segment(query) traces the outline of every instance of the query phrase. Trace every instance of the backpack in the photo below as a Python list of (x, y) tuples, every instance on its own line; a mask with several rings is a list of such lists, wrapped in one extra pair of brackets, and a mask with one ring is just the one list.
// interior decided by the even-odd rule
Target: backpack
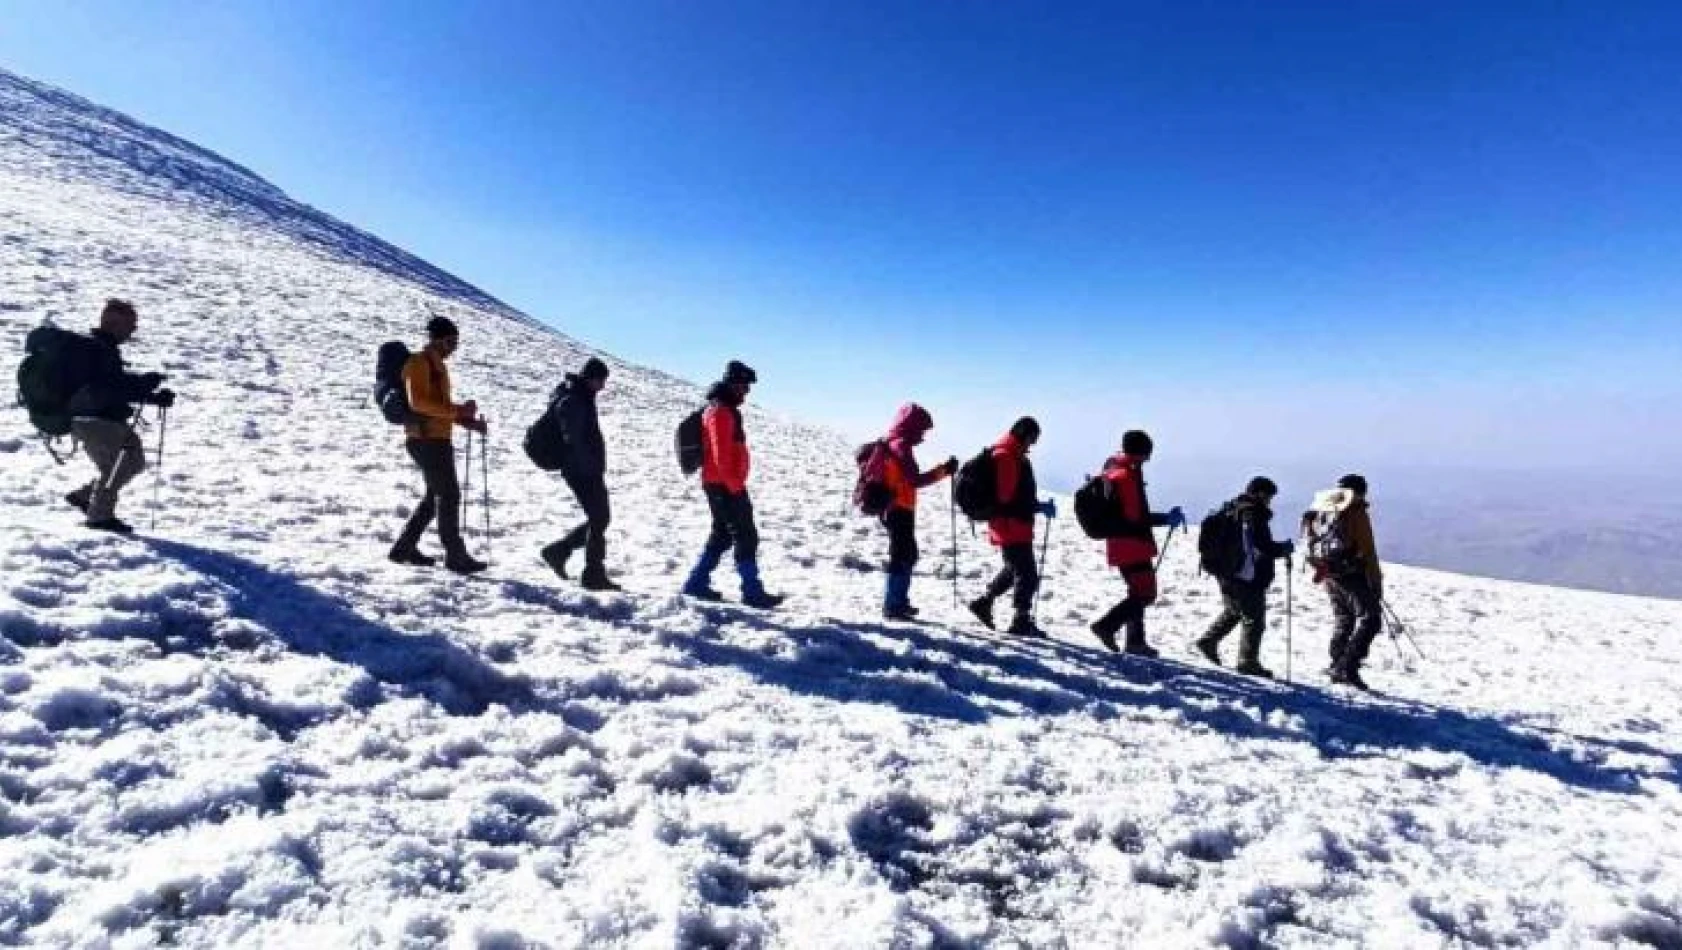
[(30, 331), (25, 341), (25, 356), (17, 371), (19, 400), (28, 413), (31, 424), (43, 435), (52, 438), (68, 435), (71, 431), (70, 402), (82, 385), (81, 336), (48, 324)]
[(1307, 562), (1317, 570), (1332, 576), (1341, 576), (1359, 572), (1362, 568), (1361, 557), (1349, 536), (1345, 517), (1348, 507), (1334, 505), (1335, 498), (1327, 497), (1324, 505), (1318, 497), (1315, 506), (1303, 516), (1303, 528), (1307, 538)]
[(1237, 506), (1229, 503), (1218, 509), (1210, 511), (1201, 522), (1198, 544), (1201, 570), (1217, 578), (1233, 578), (1242, 570), (1246, 560), (1242, 523)]
[(391, 341), (381, 345), (378, 351), (375, 376), (374, 400), (387, 422), (396, 425), (405, 425), (415, 421), (415, 416), (409, 404), (403, 377), (404, 366), (412, 354), (408, 347), (400, 341)]
[(956, 476), (954, 491), (958, 506), (965, 516), (975, 521), (992, 520), (1000, 506), (997, 495), (997, 467), (992, 448), (988, 447), (961, 465)]
[(887, 443), (880, 440), (861, 445), (853, 455), (858, 468), (858, 475), (853, 494), (853, 503), (862, 515), (880, 517), (888, 511), (892, 498), (886, 482), (886, 469), (888, 456)]
[(527, 428), (523, 443), (526, 454), (536, 467), (544, 471), (553, 472), (564, 468), (570, 454), (570, 445), (567, 432), (562, 419), (562, 413), (571, 395), (570, 389), (564, 383), (556, 388), (543, 414)]
[(1127, 527), (1114, 484), (1110, 479), (1100, 476), (1088, 476), (1084, 485), (1074, 493), (1074, 507), (1077, 522), (1090, 539), (1107, 539), (1121, 536)]
[(703, 424), (705, 406), (692, 412), (679, 423), (675, 435), (675, 449), (680, 469), (685, 476), (692, 476), (702, 468), (704, 459)]

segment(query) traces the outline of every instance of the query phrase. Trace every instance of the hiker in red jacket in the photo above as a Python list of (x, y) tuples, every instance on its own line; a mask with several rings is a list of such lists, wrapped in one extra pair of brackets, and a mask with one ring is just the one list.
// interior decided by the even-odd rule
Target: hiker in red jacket
[[(1150, 509), (1142, 467), (1151, 458), (1154, 446), (1148, 434), (1140, 430), (1130, 430), (1124, 434), (1121, 452), (1107, 460), (1102, 476), (1113, 484), (1126, 528), (1123, 533), (1106, 541), (1107, 564), (1120, 570), (1127, 585), (1128, 596), (1091, 625), (1090, 629), (1108, 650), (1153, 658), (1159, 653), (1146, 642), (1144, 612), (1157, 598), (1155, 563), (1158, 550), (1152, 528), (1165, 526), (1184, 527), (1185, 516), (1178, 506), (1165, 513), (1153, 513)], [(1115, 636), (1125, 626), (1125, 644), (1118, 648)]]
[(712, 526), (701, 556), (687, 579), (682, 592), (691, 598), (711, 602), (722, 600), (722, 595), (711, 587), (710, 578), (726, 551), (732, 550), (741, 584), (742, 604), (767, 610), (780, 605), (784, 597), (766, 592), (760, 574), (757, 558), (759, 538), (747, 486), (751, 463), (741, 409), (758, 377), (753, 369), (737, 360), (729, 362), (723, 378), (710, 389), (702, 424), (702, 481), (712, 518)]
[(1014, 617), (1007, 632), (1024, 637), (1046, 637), (1033, 621), (1032, 610), (1040, 579), (1033, 549), (1034, 520), (1037, 513), (1055, 518), (1056, 510), (1053, 501), (1038, 502), (1035, 478), (1028, 454), (1040, 437), (1040, 426), (1032, 417), (1023, 417), (992, 447), (997, 503), (993, 517), (988, 520), (988, 535), (991, 543), (1000, 549), (1004, 565), (981, 597), (969, 603), (969, 609), (987, 628), (994, 628), (993, 602), (1008, 590), (1013, 592)]
[(914, 403), (907, 403), (899, 411), (885, 439), (878, 444), (882, 453), (882, 483), (888, 494), (887, 506), (881, 519), (890, 534), (883, 617), (892, 620), (912, 620), (920, 613), (909, 601), (909, 591), (915, 566), (920, 556), (917, 543), (915, 518), (918, 490), (939, 482), (957, 472), (958, 462), (954, 456), (927, 472), (920, 472), (914, 451), (933, 427), (932, 417), (924, 408)]

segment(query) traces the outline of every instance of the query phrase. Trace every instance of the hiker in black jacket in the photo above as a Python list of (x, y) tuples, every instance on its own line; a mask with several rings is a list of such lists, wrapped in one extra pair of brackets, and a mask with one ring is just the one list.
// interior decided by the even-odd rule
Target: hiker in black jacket
[(136, 402), (168, 408), (175, 402), (172, 390), (158, 388), (165, 377), (160, 373), (130, 374), (118, 348), (134, 336), (138, 322), (137, 310), (127, 301), (110, 299), (102, 310), (99, 327), (85, 337), (73, 337), (75, 350), (69, 361), (79, 384), (68, 404), (74, 435), (98, 470), (96, 479), (66, 495), (66, 501), (86, 514), (88, 528), (127, 534), (133, 529), (114, 515), (122, 488), (145, 469), (144, 449), (132, 425)]
[(608, 367), (600, 359), (590, 358), (578, 373), (568, 375), (554, 395), (552, 405), (566, 445), (562, 475), (585, 513), (586, 521), (576, 527), (560, 540), (542, 549), (542, 559), (563, 579), (568, 577), (566, 565), (573, 552), (583, 546), (586, 564), (580, 577), (580, 586), (593, 591), (616, 591), (621, 589), (608, 578), (605, 569), (605, 533), (611, 521), (609, 497), (605, 482), (605, 444), (598, 420), (596, 400), (609, 375)]
[(1216, 576), (1224, 609), (1204, 635), (1196, 643), (1197, 650), (1213, 663), (1220, 664), (1219, 644), (1236, 627), (1243, 625), (1236, 671), (1242, 674), (1271, 679), (1274, 674), (1259, 662), (1259, 653), (1266, 622), (1267, 593), (1276, 575), (1275, 560), (1290, 556), (1294, 549), (1294, 541), (1275, 541), (1271, 530), (1272, 502), (1278, 491), (1276, 484), (1264, 475), (1250, 480), (1244, 493), (1229, 501), (1224, 511), (1237, 521), (1240, 558), (1236, 559), (1236, 570), (1228, 576)]

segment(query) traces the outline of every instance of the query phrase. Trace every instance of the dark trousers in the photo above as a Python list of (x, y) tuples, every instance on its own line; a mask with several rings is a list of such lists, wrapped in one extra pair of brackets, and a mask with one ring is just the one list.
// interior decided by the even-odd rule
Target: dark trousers
[(1372, 643), (1383, 623), (1380, 600), (1372, 584), (1364, 574), (1360, 572), (1327, 578), (1325, 584), (1334, 614), (1334, 634), (1329, 647), (1334, 672), (1357, 672), (1366, 659)]
[(893, 508), (882, 518), (889, 535), (889, 549), (886, 569), (889, 574), (911, 574), (920, 559), (920, 553), (916, 536), (915, 512), (909, 509)]
[(425, 487), (424, 492), (394, 545), (395, 549), (413, 549), (436, 516), (439, 538), (447, 554), (466, 553), (460, 532), (461, 491), (454, 460), (453, 443), (449, 440), (409, 440), (406, 444), (408, 453), (422, 473)]
[(1202, 638), (1209, 644), (1217, 644), (1241, 624), (1243, 629), (1240, 642), (1239, 663), (1258, 663), (1261, 642), (1265, 629), (1267, 588), (1253, 581), (1223, 578), (1218, 581), (1224, 609)]
[(584, 548), (585, 571), (598, 572), (604, 569), (606, 539), (606, 531), (611, 522), (610, 501), (604, 478), (598, 474), (577, 476), (563, 473), (564, 479), (584, 512), (586, 520), (573, 529), (553, 546), (566, 551)]
[(1032, 543), (1005, 545), (1000, 549), (1004, 564), (986, 590), (987, 600), (994, 600), (1013, 589), (1013, 605), (1018, 612), (1031, 611), (1040, 580), (1038, 568)]
[(1112, 608), (1095, 623), (1098, 628), (1111, 635), (1125, 627), (1127, 631), (1126, 642), (1131, 645), (1139, 645), (1145, 642), (1144, 611), (1156, 602), (1157, 594), (1157, 582), (1153, 562), (1119, 568), (1128, 590), (1126, 597)]
[(755, 523), (752, 503), (746, 491), (734, 495), (721, 486), (707, 485), (705, 490), (712, 519), (712, 527), (705, 546), (705, 557), (715, 563), (724, 551), (734, 548), (734, 556), (738, 564), (756, 562), (759, 537)]

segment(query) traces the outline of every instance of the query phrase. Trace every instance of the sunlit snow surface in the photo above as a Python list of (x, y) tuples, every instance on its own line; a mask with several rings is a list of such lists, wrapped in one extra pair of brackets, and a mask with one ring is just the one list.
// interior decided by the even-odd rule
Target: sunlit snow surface
[[(1293, 687), (1237, 678), (1191, 661), (1189, 645), (1218, 605), (1185, 540), (1173, 543), (1152, 630), (1170, 662), (1123, 661), (1099, 651), (1083, 627), (1121, 588), (1071, 523), (1055, 527), (1040, 615), (1056, 640), (1028, 645), (982, 634), (951, 601), (945, 497), (924, 499), (924, 626), (879, 623), (881, 530), (844, 512), (848, 446), (825, 431), (749, 412), (766, 576), (792, 600), (776, 615), (689, 603), (672, 595), (705, 532), (704, 502), (671, 461), (670, 432), (698, 391), (619, 361), (602, 403), (615, 511), (609, 562), (630, 593), (590, 597), (550, 576), (535, 552), (579, 517), (563, 486), (526, 464), (516, 436), (559, 375), (588, 352), (447, 275), (287, 199), (249, 173), (156, 132), (0, 72), (0, 351), (17, 356), (24, 333), (48, 314), (80, 329), (109, 294), (133, 298), (144, 318), (129, 359), (167, 372), (184, 398), (173, 413), (154, 530), (152, 475), (137, 480), (121, 510), (144, 530), (132, 540), (87, 533), (59, 497), (89, 474), (82, 459), (57, 469), (11, 410), (0, 426), (0, 944), (134, 947), (905, 946), (1682, 946), (1682, 604), (1520, 586), (1395, 567), (1388, 587), (1428, 657), (1405, 666), (1390, 641), (1375, 645), (1371, 697), (1326, 690), (1320, 675), (1329, 620), (1322, 596), (1298, 577)], [(495, 566), (479, 580), (392, 566), (382, 558), (418, 483), (394, 432), (365, 401), (376, 345), (407, 338), (434, 312), (462, 324), (457, 391), (480, 401), (496, 425), (490, 453), (493, 535), (473, 508), (470, 544)], [(971, 595), (995, 566), (990, 549), (959, 527), (960, 586)], [(1263, 661), (1285, 667), (1282, 610), (1276, 613)], [(763, 366), (765, 401), (796, 383)], [(934, 432), (929, 458), (954, 451)]]

